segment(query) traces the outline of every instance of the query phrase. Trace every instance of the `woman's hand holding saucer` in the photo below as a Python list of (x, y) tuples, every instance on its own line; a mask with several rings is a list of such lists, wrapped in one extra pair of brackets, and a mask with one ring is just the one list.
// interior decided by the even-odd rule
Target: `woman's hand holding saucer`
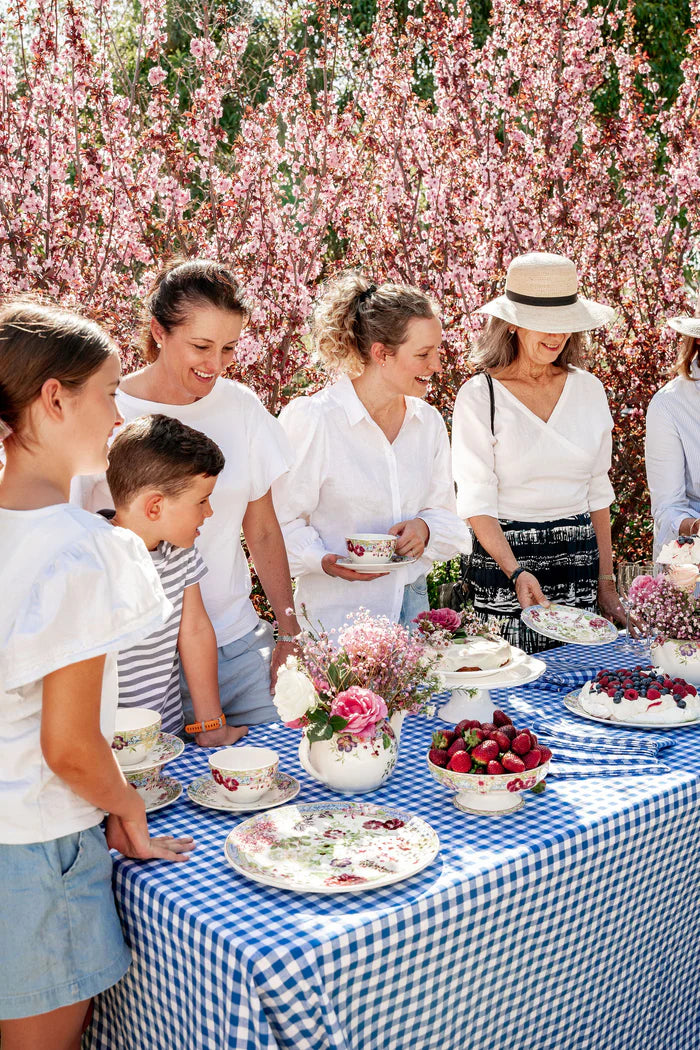
[(430, 536), (429, 527), (423, 519), (419, 517), (399, 522), (389, 529), (389, 534), (397, 536), (396, 554), (407, 557), (418, 558), (422, 556)]
[(548, 607), (551, 603), (544, 595), (536, 578), (533, 574), (525, 570), (519, 574), (515, 582), (515, 590), (518, 601), (522, 609), (535, 605), (541, 605)]
[(344, 556), (333, 554), (328, 554), (323, 557), (321, 564), (323, 570), (327, 575), (352, 582), (358, 581), (365, 582), (387, 575), (385, 572), (369, 573), (364, 572), (362, 573), (352, 569), (337, 565), (337, 562)]

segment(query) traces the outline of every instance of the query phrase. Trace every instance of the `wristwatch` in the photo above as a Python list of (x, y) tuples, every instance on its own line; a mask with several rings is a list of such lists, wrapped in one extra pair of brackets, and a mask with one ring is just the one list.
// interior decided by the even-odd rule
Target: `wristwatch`
[(524, 567), (518, 566), (508, 578), (509, 585), (514, 592), (516, 589), (515, 585), (518, 577), (521, 573), (528, 571)]
[(218, 718), (201, 722), (196, 722), (185, 726), (185, 732), (192, 735), (217, 729), (222, 728), (226, 725), (226, 717), (223, 712)]

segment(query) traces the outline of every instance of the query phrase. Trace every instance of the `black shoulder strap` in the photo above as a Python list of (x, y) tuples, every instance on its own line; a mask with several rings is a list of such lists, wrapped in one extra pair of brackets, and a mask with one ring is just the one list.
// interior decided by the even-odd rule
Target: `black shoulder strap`
[(489, 373), (485, 372), (484, 374), (489, 388), (490, 410), (490, 420), (492, 436), (495, 436), (495, 398), (493, 380)]

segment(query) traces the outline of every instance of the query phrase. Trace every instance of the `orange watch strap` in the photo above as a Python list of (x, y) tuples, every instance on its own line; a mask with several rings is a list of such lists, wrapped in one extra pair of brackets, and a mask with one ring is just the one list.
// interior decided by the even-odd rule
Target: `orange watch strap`
[(216, 729), (223, 728), (226, 724), (226, 717), (224, 712), (216, 719), (193, 723), (185, 726), (185, 731), (191, 735)]

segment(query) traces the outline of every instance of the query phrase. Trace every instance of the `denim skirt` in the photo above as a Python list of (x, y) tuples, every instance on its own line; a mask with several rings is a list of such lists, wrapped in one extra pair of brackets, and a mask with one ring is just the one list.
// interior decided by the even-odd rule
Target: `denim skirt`
[(126, 972), (132, 960), (118, 920), (112, 889), (112, 861), (101, 826), (45, 842), (28, 844), (0, 844), (0, 1020), (26, 1018), (89, 999), (117, 982)]

